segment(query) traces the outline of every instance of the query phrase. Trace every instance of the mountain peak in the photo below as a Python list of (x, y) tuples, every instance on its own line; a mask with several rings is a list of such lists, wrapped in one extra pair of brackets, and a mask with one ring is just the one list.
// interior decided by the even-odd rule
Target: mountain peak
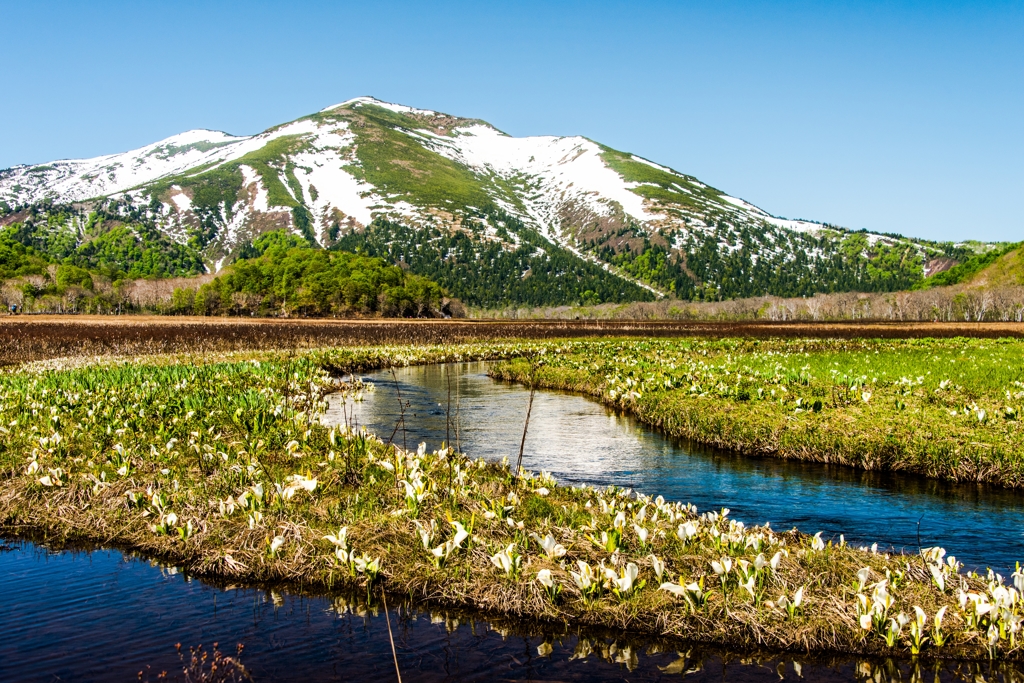
[(423, 115), (426, 116), (434, 116), (439, 113), (429, 110), (419, 109), (400, 104), (383, 101), (371, 96), (360, 96), (338, 104), (332, 105), (321, 110), (320, 113), (324, 113), (345, 107), (354, 108), (364, 104), (378, 106), (392, 111), (397, 113)]

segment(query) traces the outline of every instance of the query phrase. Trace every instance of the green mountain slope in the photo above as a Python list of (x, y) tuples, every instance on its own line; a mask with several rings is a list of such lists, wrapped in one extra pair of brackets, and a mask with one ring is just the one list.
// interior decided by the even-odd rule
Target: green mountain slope
[(996, 245), (992, 248), (982, 252), (969, 254), (963, 260), (947, 270), (940, 272), (914, 284), (913, 289), (928, 289), (932, 287), (965, 284), (980, 286), (998, 286), (1024, 284), (1024, 266), (1021, 261), (1019, 243)]
[(1008, 248), (988, 266), (978, 272), (966, 281), (969, 285), (979, 287), (993, 287), (1024, 286), (1024, 251), (1021, 247), (1021, 243), (1016, 243), (1012, 249)]

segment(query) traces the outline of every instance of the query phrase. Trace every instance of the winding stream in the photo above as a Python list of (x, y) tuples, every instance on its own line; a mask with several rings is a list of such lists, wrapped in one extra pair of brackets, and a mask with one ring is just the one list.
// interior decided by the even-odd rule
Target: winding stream
[[(742, 456), (679, 442), (585, 397), (541, 390), (535, 394), (522, 466), (537, 471), (548, 470), (562, 483), (620, 486), (695, 504), (700, 511), (729, 507), (732, 516), (749, 524), (769, 522), (779, 531), (795, 527), (807, 533), (823, 531), (826, 538), (844, 534), (847, 542), (913, 551), (940, 544), (972, 570), (991, 567), (1007, 576), (1018, 560), (1024, 560), (1024, 494), (988, 486), (952, 484), (897, 474), (859, 471), (848, 467)], [(404, 433), (400, 428), (394, 438), (413, 447), (423, 440), (431, 448), (439, 448), (447, 433), (454, 444), (457, 424), (460, 449), (472, 457), (516, 461), (528, 403), (528, 389), (493, 380), (486, 375), (486, 363), (470, 363), (447, 366), (418, 366), (364, 375), (377, 389), (344, 408), (335, 396), (326, 418), (329, 422), (362, 424), (387, 440), (400, 418), (398, 393), (406, 404)], [(451, 409), (447, 411), (449, 376), (451, 381)]]

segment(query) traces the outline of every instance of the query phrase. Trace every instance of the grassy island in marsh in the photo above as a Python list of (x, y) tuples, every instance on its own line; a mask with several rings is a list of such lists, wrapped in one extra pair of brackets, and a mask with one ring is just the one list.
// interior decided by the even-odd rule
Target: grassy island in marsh
[(946, 480), (987, 482), (1008, 487), (1024, 487), (1024, 427), (1019, 419), (1024, 399), (1024, 343), (1015, 339), (951, 339), (893, 340), (617, 340), (588, 342), (566, 352), (512, 360), (495, 367), (494, 377), (583, 393), (617, 406), (675, 436), (751, 454), (842, 464), (864, 469), (902, 471)]
[(506, 616), (592, 625), (748, 648), (897, 655), (1018, 659), (1024, 573), (1004, 577), (967, 574), (938, 548), (915, 555), (892, 555), (817, 536), (742, 525), (723, 510), (705, 511), (646, 492), (559, 486), (549, 475), (525, 473), (442, 449), (405, 451), (373, 435), (328, 428), (319, 422), (327, 392), (345, 391), (356, 397), (370, 387), (340, 379), (352, 370), (416, 363), (525, 357), (550, 363), (588, 356), (594, 364), (615, 344), (575, 341), (187, 355), (23, 366), (0, 376), (0, 533), (115, 544), (178, 564), (195, 574), (252, 582), (296, 581), (311, 587), (359, 586), (407, 595), (426, 604), (460, 606)]

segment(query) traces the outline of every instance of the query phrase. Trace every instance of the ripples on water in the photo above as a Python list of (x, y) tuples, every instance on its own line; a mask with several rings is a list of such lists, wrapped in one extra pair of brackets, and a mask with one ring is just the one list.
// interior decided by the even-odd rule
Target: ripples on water
[[(852, 468), (736, 455), (673, 440), (588, 398), (555, 392), (536, 392), (524, 454), (524, 468), (550, 471), (563, 483), (613, 484), (696, 504), (700, 510), (730, 508), (733, 516), (749, 524), (769, 522), (780, 531), (795, 527), (809, 533), (824, 531), (825, 538), (844, 534), (848, 542), (917, 551), (920, 546), (942, 545), (970, 568), (983, 569), (989, 566), (1007, 575), (1017, 560), (1024, 560), (1024, 497), (1019, 493), (980, 485), (955, 485), (916, 477), (859, 471)], [(494, 381), (486, 375), (486, 363), (450, 364), (452, 406), (448, 420), (448, 376), (443, 365), (396, 369), (398, 388), (406, 407), (405, 430), (394, 435), (397, 443), (413, 447), (422, 440), (437, 449), (447, 434), (469, 457), (515, 461), (521, 440), (528, 396), (526, 388)], [(400, 417), (394, 379), (388, 370), (365, 375), (377, 388), (360, 403), (350, 403), (345, 410), (348, 419), (388, 439)], [(345, 420), (340, 401), (335, 400), (326, 418), (340, 424)]]
[[(385, 619), (377, 600), (363, 594), (344, 596), (307, 596), (292, 590), (261, 590), (227, 586), (215, 587), (111, 550), (51, 552), (29, 543), (12, 543), (0, 552), (0, 572), (5, 590), (0, 619), (0, 681), (130, 681), (148, 667), (151, 681), (162, 670), (175, 674), (182, 670), (173, 645), (204, 645), (209, 652), (216, 641), (226, 653), (233, 654), (237, 642), (246, 645), (241, 659), (256, 681), (309, 681), (396, 680)], [(684, 673), (687, 681), (894, 681), (913, 680), (914, 666), (906, 662), (854, 660), (815, 661), (801, 656), (743, 656), (655, 641), (630, 640), (607, 635), (577, 635), (553, 628), (485, 621), (463, 612), (413, 612), (406, 606), (393, 606), (390, 613), (403, 681), (642, 681), (679, 680)], [(995, 677), (984, 664), (922, 664), (915, 673), (943, 681), (1017, 680), (1015, 670), (997, 669)]]

